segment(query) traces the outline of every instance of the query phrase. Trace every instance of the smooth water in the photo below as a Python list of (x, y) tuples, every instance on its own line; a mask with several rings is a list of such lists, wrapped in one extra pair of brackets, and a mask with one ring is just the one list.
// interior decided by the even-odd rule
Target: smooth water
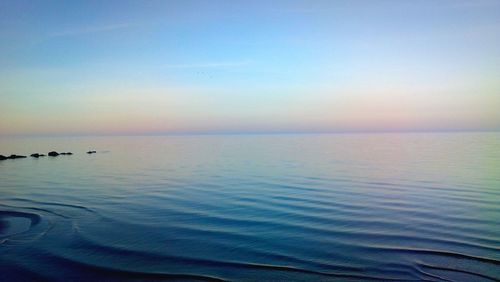
[[(73, 156), (32, 158), (0, 161), (0, 281), (82, 281), (165, 280), (188, 281), (211, 280), (250, 281), (364, 281), (368, 280), (485, 281), (500, 280), (500, 133), (421, 133), (417, 134), (382, 134), (202, 136), (0, 139), (0, 154), (28, 154), (53, 150), (74, 152)], [(96, 149), (98, 154), (86, 155), (88, 149)]]

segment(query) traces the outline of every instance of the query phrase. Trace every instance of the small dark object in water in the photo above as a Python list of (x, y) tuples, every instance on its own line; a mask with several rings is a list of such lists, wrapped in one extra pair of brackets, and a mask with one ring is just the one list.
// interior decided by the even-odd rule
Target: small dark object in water
[(55, 157), (59, 155), (60, 154), (54, 151), (52, 151), (48, 153), (48, 156)]
[(2, 155), (0, 155), (0, 160), (5, 160), (8, 158)]
[(11, 159), (26, 158), (26, 156), (18, 155), (12, 154), (14, 155), (11, 155), (7, 158)]
[(96, 153), (96, 151), (88, 151), (87, 154), (91, 154)]
[(64, 152), (60, 153), (60, 155), (72, 155), (72, 153), (70, 152)]
[(30, 156), (35, 158), (39, 158), (39, 157), (43, 156), (43, 155), (36, 153), (32, 154)]

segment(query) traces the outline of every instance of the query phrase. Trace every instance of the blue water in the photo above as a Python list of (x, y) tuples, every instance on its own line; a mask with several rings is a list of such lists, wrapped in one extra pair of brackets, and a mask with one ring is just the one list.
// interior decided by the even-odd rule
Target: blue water
[[(0, 161), (0, 281), (209, 281), (213, 280), (244, 281), (500, 281), (500, 133), (419, 133), (410, 134), (257, 135), (225, 136), (106, 137), (86, 138), (0, 138), (0, 155), (46, 153), (51, 150), (74, 152), (72, 156), (33, 158)], [(95, 149), (97, 154), (85, 154), (90, 149)]]

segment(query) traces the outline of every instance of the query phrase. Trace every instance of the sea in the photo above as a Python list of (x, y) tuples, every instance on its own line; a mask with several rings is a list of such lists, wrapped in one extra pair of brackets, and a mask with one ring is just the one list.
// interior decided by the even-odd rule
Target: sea
[[(447, 133), (386, 133), (146, 136), (80, 137), (0, 137), (0, 155), (27, 155), (25, 159), (0, 160), (0, 281), (500, 281), (500, 133), (474, 132), (466, 133), (451, 132)], [(34, 158), (29, 154), (54, 151), (74, 154)]]

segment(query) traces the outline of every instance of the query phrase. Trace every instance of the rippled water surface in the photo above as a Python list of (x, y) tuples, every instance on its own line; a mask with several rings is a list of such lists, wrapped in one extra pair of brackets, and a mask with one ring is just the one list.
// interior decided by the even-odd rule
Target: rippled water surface
[[(0, 281), (95, 281), (152, 280), (206, 281), (217, 280), (242, 281), (364, 281), (368, 280), (427, 281), (498, 281), (500, 277), (500, 134), (494, 133), (401, 134), (202, 136), (0, 139), (0, 155), (27, 154), (52, 150), (74, 152), (72, 156), (33, 158), (0, 161)], [(88, 149), (95, 149), (99, 153), (86, 155)]]

